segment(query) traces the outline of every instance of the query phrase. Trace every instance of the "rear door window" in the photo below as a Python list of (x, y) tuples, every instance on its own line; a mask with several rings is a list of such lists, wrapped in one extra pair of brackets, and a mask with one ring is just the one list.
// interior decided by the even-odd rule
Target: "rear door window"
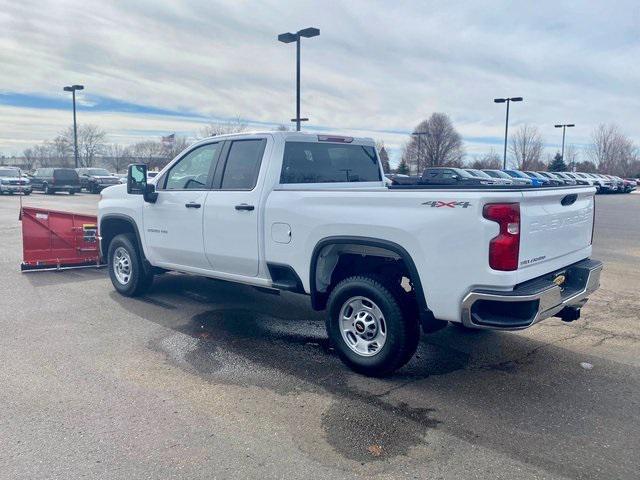
[(366, 182), (382, 181), (375, 148), (371, 146), (335, 144), (331, 143), (300, 142), (286, 142), (280, 181), (283, 184), (306, 183)]
[(221, 189), (226, 190), (252, 190), (256, 184), (266, 143), (266, 139), (251, 139), (247, 140), (236, 140), (231, 142), (222, 177)]

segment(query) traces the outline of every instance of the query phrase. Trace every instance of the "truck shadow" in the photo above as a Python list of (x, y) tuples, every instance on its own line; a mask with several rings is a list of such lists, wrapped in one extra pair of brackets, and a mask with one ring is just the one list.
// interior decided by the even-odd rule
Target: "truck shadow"
[[(424, 445), (427, 431), (434, 429), (495, 450), (558, 475), (598, 477), (595, 468), (603, 464), (616, 465), (619, 471), (607, 471), (607, 478), (626, 477), (632, 466), (623, 446), (639, 436), (628, 393), (635, 387), (637, 403), (637, 373), (628, 374), (628, 383), (611, 386), (611, 379), (581, 370), (580, 362), (604, 363), (603, 359), (591, 359), (553, 344), (540, 342), (515, 333), (466, 332), (450, 327), (422, 339), (413, 361), (389, 378), (373, 379), (355, 374), (342, 364), (333, 351), (324, 332), (324, 315), (310, 310), (307, 298), (289, 294), (278, 296), (261, 293), (252, 288), (183, 275), (165, 275), (156, 280), (153, 291), (143, 300), (121, 298), (114, 293), (112, 298), (130, 312), (195, 340), (183, 348), (177, 347), (170, 334), (153, 341), (150, 347), (164, 353), (170, 361), (212, 383), (263, 387), (286, 396), (310, 391), (330, 395), (334, 402), (322, 415), (323, 438), (343, 457), (360, 462), (378, 461), (409, 453), (414, 446)], [(597, 436), (611, 447), (598, 453), (584, 446)], [(610, 428), (608, 433), (600, 429), (604, 421)], [(381, 447), (372, 454), (371, 446)]]

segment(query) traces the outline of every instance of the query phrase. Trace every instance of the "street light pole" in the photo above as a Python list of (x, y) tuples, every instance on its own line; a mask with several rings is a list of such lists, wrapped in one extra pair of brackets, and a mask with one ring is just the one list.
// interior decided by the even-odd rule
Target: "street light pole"
[(300, 30), (295, 33), (284, 33), (277, 36), (278, 40), (284, 43), (289, 43), (296, 42), (296, 118), (290, 120), (296, 123), (296, 131), (300, 131), (301, 127), (301, 122), (308, 121), (308, 118), (301, 118), (300, 94), (301, 72), (301, 37), (310, 38), (320, 35), (320, 30), (316, 28), (310, 27)]
[(503, 160), (503, 168), (506, 169), (506, 159), (507, 151), (508, 133), (509, 111), (510, 102), (518, 102), (523, 101), (523, 97), (513, 97), (509, 98), (499, 98), (493, 99), (495, 103), (507, 103), (506, 110), (505, 133)]
[[(565, 138), (566, 128), (569, 127), (569, 128), (575, 126), (575, 124), (558, 124), (554, 126), (556, 127), (554, 128), (561, 128), (563, 129), (562, 138), (562, 142), (561, 157), (564, 162), (564, 156)], [(571, 170), (575, 171), (575, 164)]]
[(76, 90), (83, 90), (85, 86), (79, 85), (73, 85), (71, 86), (66, 86), (62, 89), (68, 92), (72, 92), (73, 114), (73, 119), (74, 141), (74, 150), (75, 168), (79, 168), (78, 156), (77, 133), (76, 110)]

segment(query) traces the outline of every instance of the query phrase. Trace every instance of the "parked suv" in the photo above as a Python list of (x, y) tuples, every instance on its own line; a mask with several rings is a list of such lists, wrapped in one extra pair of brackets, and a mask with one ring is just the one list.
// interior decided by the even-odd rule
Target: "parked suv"
[(38, 168), (34, 173), (31, 182), (33, 190), (40, 190), (47, 194), (52, 194), (61, 191), (66, 191), (71, 195), (81, 191), (79, 178), (77, 173), (74, 169), (68, 168)]
[(119, 184), (120, 182), (119, 178), (112, 174), (104, 168), (78, 168), (76, 170), (79, 176), (80, 184), (81, 188), (86, 190), (91, 193), (99, 193), (106, 187)]
[(8, 193), (10, 194), (22, 192), (25, 196), (31, 194), (31, 187), (29, 179), (22, 175), (20, 168), (10, 167), (0, 167), (0, 194)]

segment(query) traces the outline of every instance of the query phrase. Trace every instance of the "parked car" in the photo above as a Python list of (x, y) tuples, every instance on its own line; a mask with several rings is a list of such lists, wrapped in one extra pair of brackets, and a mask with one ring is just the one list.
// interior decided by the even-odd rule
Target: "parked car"
[(386, 375), (410, 360), (419, 344), (420, 330), (430, 333), (452, 322), (476, 329), (521, 330), (553, 315), (568, 321), (577, 320), (587, 296), (598, 288), (602, 263), (591, 259), (594, 218), (594, 192), (586, 188), (536, 189), (495, 186), (456, 168), (427, 169), (425, 177), (440, 176), (452, 185), (386, 185), (373, 139), (281, 132), (217, 135), (194, 144), (169, 163), (155, 179), (148, 179), (145, 165), (130, 165), (128, 183), (103, 190), (98, 209), (100, 243), (114, 289), (124, 296), (140, 295), (151, 286), (156, 271), (173, 270), (274, 290), (284, 290), (309, 295), (313, 308), (326, 311), (329, 338), (344, 362), (362, 374)]
[(465, 169), (465, 171), (478, 178), (487, 179), (495, 182), (495, 184), (502, 185), (512, 185), (513, 183), (512, 179), (507, 179), (499, 177), (494, 177), (489, 175), (483, 171), (478, 169)]
[(80, 181), (81, 189), (84, 189), (91, 193), (99, 193), (105, 188), (120, 183), (118, 178), (107, 170), (103, 168), (78, 168), (77, 171)]
[(6, 167), (0, 166), (0, 194), (5, 194), (22, 193), (25, 195), (30, 195), (32, 190), (30, 180), (24, 176), (19, 168), (11, 167)]
[(40, 190), (47, 194), (53, 194), (59, 191), (66, 191), (71, 195), (77, 193), (81, 190), (79, 177), (76, 171), (71, 168), (38, 168), (35, 171), (31, 181), (32, 186), (32, 190)]
[(595, 183), (598, 187), (598, 193), (609, 193), (613, 191), (614, 187), (613, 183), (608, 179), (600, 174), (592, 173), (586, 173), (586, 172), (582, 174), (593, 179)]
[(557, 172), (560, 173), (564, 176), (572, 179), (575, 180), (577, 185), (589, 186), (593, 186), (593, 181), (592, 181), (588, 179), (579, 177), (575, 172)]
[(505, 172), (500, 170), (489, 169), (485, 169), (482, 171), (493, 178), (510, 180), (513, 185), (520, 186), (532, 186), (533, 182), (530, 178), (512, 176)]
[(490, 177), (484, 178), (475, 176), (465, 170), (460, 168), (444, 167), (429, 167), (424, 170), (419, 184), (426, 185), (464, 185), (468, 186), (479, 185), (496, 185), (501, 184), (498, 180)]
[(561, 183), (558, 185), (572, 185), (570, 186), (576, 185), (576, 181), (570, 178), (565, 178), (559, 175), (557, 172), (542, 171), (540, 172), (536, 172), (538, 173), (553, 181), (556, 181)]
[[(551, 173), (557, 177), (565, 181), (566, 184), (571, 186), (578, 185), (578, 181), (574, 178), (562, 172), (549, 172)], [(580, 184), (584, 184), (586, 183), (582, 183)]]
[(561, 181), (556, 179), (550, 178), (538, 172), (530, 171), (525, 171), (523, 172), (533, 178), (537, 178), (543, 182), (543, 186), (561, 186), (564, 184)]
[(514, 178), (521, 178), (526, 179), (532, 182), (532, 187), (540, 187), (546, 184), (546, 181), (541, 180), (536, 177), (534, 177), (527, 175), (523, 172), (518, 170), (505, 169), (503, 171)]

